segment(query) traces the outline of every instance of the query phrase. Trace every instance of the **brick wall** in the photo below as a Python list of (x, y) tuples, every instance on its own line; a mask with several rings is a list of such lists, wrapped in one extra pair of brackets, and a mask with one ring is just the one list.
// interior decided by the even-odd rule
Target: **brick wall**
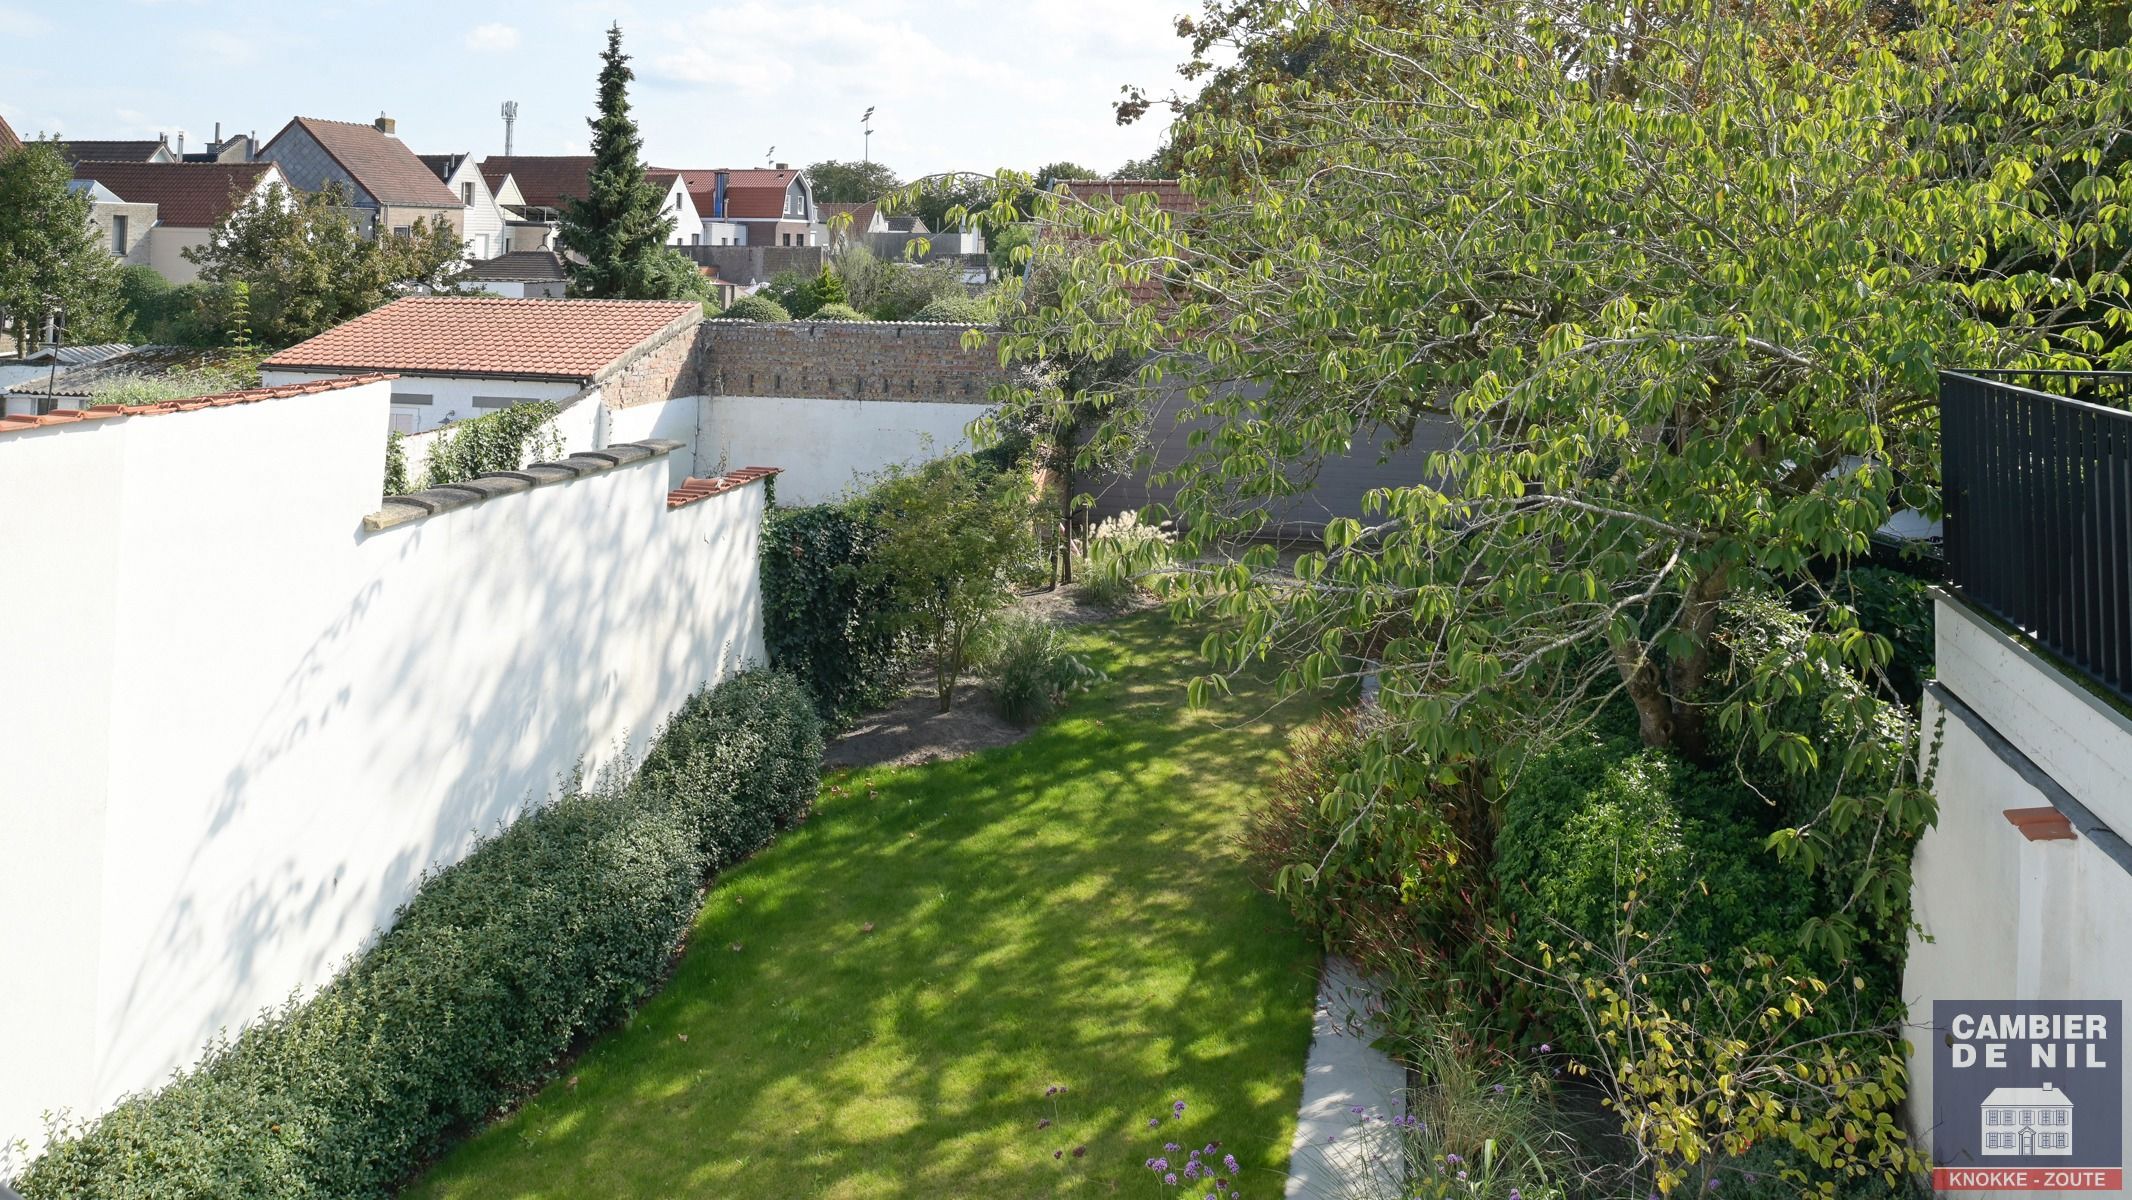
[(616, 372), (600, 381), (605, 403), (608, 408), (624, 408), (705, 394), (698, 359), (698, 346), (702, 339), (702, 323), (691, 323), (674, 330), (662, 341), (622, 364)]
[(991, 387), (1004, 379), (994, 346), (989, 342), (974, 351), (962, 348), (963, 325), (880, 322), (816, 322), (760, 323), (714, 320), (702, 324), (697, 367), (703, 395), (841, 399), (941, 401), (984, 405)]

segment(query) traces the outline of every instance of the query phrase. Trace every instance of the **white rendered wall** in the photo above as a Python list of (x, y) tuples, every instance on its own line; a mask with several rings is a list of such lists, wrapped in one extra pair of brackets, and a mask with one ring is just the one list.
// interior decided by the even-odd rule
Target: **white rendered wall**
[[(687, 447), (672, 453), (668, 459), (671, 481), (676, 488), (690, 476), (721, 473), (714, 453), (709, 458), (699, 454), (705, 410), (709, 402), (705, 397), (693, 396), (604, 410), (605, 427), (600, 442), (594, 448), (614, 443), (656, 439), (682, 441)], [(728, 469), (759, 465), (776, 465), (763, 461), (734, 459), (724, 464)]]
[(325, 979), (390, 917), (426, 868), (455, 860), (475, 837), (550, 794), (575, 764), (631, 754), (688, 693), (763, 653), (755, 547), (765, 489), (750, 486), (669, 512), (667, 464), (658, 457), (366, 535), (360, 520), (376, 507), (389, 383), (180, 414), (70, 424), (0, 437), (0, 503), (25, 518), (0, 525), (0, 599), (35, 617), (36, 636), (0, 639), (0, 700), (8, 719), (10, 768), (0, 780), (0, 821), (10, 866), (0, 873), (0, 935), (14, 983), (0, 990), (0, 1140), (37, 1137), (42, 1109), (90, 1113), (192, 1061), (212, 1033)]
[[(1938, 823), (1922, 837), (1914, 859), (1913, 915), (1919, 927), (1909, 945), (1903, 992), (1910, 1005), (1910, 1117), (1929, 1154), (1933, 1063), (1929, 1039), (1933, 1000), (2077, 1000), (2132, 997), (2132, 873), (2086, 838), (2030, 842), (2004, 815), (2006, 809), (2049, 807), (2052, 801), (1967, 724), (1927, 695), (1923, 716), (1924, 739), (1941, 738), (1934, 788), (1938, 803)], [(1943, 597), (1936, 603), (1937, 681), (2120, 836), (2132, 831), (2132, 722), (1960, 604)], [(2132, 1112), (2132, 1072), (2127, 1072), (2126, 1111)]]
[(890, 465), (920, 462), (969, 449), (966, 427), (989, 410), (986, 405), (927, 401), (775, 398), (738, 396), (706, 397), (702, 437), (697, 446), (698, 469), (710, 469), (722, 458), (732, 466), (777, 465), (786, 468), (776, 484), (779, 504), (804, 505), (837, 499), (852, 490), (855, 480)]

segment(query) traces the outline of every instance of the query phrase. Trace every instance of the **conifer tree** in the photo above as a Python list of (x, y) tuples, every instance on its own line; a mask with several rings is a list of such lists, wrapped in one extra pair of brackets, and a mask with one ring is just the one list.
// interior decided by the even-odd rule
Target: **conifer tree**
[(585, 298), (634, 299), (706, 298), (709, 290), (691, 261), (665, 245), (674, 221), (662, 208), (663, 192), (645, 176), (640, 132), (630, 113), (627, 91), (634, 74), (622, 49), (620, 25), (611, 25), (599, 80), (598, 114), (591, 118), (593, 161), (585, 200), (571, 200), (564, 210), (558, 240), (569, 259), (571, 296)]

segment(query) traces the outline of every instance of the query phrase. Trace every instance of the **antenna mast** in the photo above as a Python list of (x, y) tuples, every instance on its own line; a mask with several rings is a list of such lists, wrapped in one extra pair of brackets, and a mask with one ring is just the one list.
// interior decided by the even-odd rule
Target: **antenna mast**
[(505, 137), (504, 155), (508, 157), (513, 154), (514, 129), (519, 107), (517, 101), (504, 101), (501, 108), (501, 115), (504, 123)]

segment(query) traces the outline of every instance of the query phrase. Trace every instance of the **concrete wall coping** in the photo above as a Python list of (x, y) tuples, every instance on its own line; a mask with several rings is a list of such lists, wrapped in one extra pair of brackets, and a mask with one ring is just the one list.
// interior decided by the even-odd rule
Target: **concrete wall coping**
[(599, 450), (577, 452), (556, 462), (532, 464), (521, 471), (490, 472), (457, 483), (386, 498), (381, 509), (362, 518), (366, 532), (377, 532), (417, 522), (439, 513), (472, 506), (493, 498), (578, 479), (613, 470), (619, 466), (664, 456), (685, 447), (685, 443), (664, 439), (648, 439), (636, 442), (614, 444)]

